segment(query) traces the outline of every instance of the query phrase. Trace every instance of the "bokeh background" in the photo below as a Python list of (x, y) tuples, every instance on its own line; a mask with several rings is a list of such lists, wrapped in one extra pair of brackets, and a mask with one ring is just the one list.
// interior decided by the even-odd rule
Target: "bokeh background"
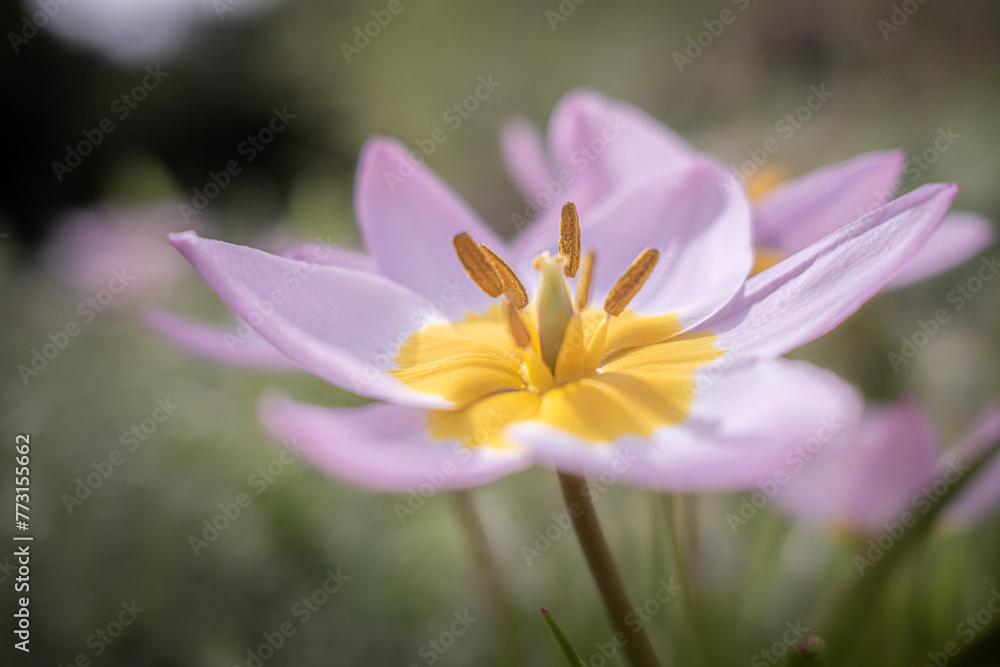
[[(640, 106), (728, 164), (739, 165), (817, 85), (835, 93), (771, 160), (790, 176), (869, 150), (900, 147), (916, 159), (949, 127), (958, 139), (906, 173), (905, 190), (939, 179), (962, 184), (956, 207), (1000, 219), (1000, 5), (990, 0), (938, 2), (744, 0), (697, 2), (472, 2), (400, 0), (402, 11), (348, 61), (342, 47), (388, 2), (71, 0), (66, 5), (28, 0), (3, 4), (2, 199), (0, 203), (0, 282), (3, 508), (13, 508), (14, 435), (31, 434), (31, 592), (32, 650), (29, 656), (10, 650), (14, 575), (0, 550), (4, 664), (69, 665), (81, 655), (100, 665), (254, 665), (251, 654), (287, 621), (296, 629), (263, 665), (510, 665), (453, 496), (439, 493), (402, 522), (395, 506), (408, 498), (368, 493), (325, 478), (300, 461), (276, 465), (280, 451), (255, 425), (255, 401), (269, 388), (321, 404), (354, 404), (361, 400), (310, 377), (211, 366), (170, 347), (140, 325), (142, 310), (155, 304), (224, 321), (225, 309), (189, 269), (162, 267), (138, 252), (122, 261), (138, 278), (88, 320), (83, 306), (111, 277), (82, 282), (73, 254), (52, 240), (69, 216), (116, 214), (126, 228), (180, 230), (195, 224), (217, 238), (274, 249), (295, 238), (358, 245), (351, 200), (354, 163), (366, 136), (396, 136), (413, 147), (441, 126), (448, 136), (426, 160), (504, 236), (515, 233), (510, 216), (525, 207), (502, 168), (496, 130), (511, 114), (524, 114), (543, 127), (556, 101), (571, 88), (592, 87)], [(1000, 393), (1000, 285), (991, 282), (897, 373), (886, 360), (978, 265), (975, 260), (915, 287), (877, 297), (839, 329), (795, 354), (839, 372), (875, 400), (913, 394), (926, 403), (948, 443), (987, 398)], [(724, 519), (740, 502), (738, 494), (700, 499), (696, 572), (721, 664), (746, 664), (791, 622), (803, 617), (850, 565), (846, 544), (835, 535), (795, 527), (767, 510), (735, 536)], [(564, 532), (530, 565), (522, 554), (564, 509), (553, 473), (535, 469), (472, 493), (495, 553), (520, 639), (515, 664), (548, 665), (562, 660), (537, 608), (549, 606), (590, 665), (611, 633), (573, 536)], [(885, 664), (906, 664), (933, 648), (953, 638), (956, 622), (982, 605), (1000, 576), (1000, 521), (995, 518), (967, 532), (941, 535), (921, 556), (921, 571), (904, 567), (887, 592), (885, 605), (899, 612), (890, 626), (872, 629), (885, 639)], [(636, 603), (653, 596), (670, 571), (664, 556), (662, 500), (648, 492), (612, 486), (597, 503)], [(276, 108), (295, 117), (199, 214), (186, 221), (179, 211), (269, 121)], [(73, 321), (81, 330), (38, 375), (26, 378), (16, 369)], [(52, 165), (107, 117), (115, 126), (71, 172), (56, 175)], [(196, 551), (190, 540), (243, 492), (253, 500), (216, 538)], [(456, 129), (442, 115), (473, 92), (482, 75), (502, 84)], [(675, 56), (727, 8), (737, 17), (691, 61), (678, 68)], [(67, 506), (65, 498), (115, 450), (125, 458), (82, 503)], [(177, 404), (171, 415), (130, 452), (122, 436), (152, 416), (158, 400)], [(303, 622), (300, 603), (337, 570), (350, 578)], [(147, 67), (167, 74), (122, 118), (115, 102), (148, 76)], [(441, 654), (427, 647), (452, 625), (455, 612), (478, 619)], [(662, 654), (678, 625), (668, 603), (649, 625)], [(132, 602), (143, 611), (109, 643), (96, 637)], [(271, 465), (272, 480), (260, 487), (257, 470)]]

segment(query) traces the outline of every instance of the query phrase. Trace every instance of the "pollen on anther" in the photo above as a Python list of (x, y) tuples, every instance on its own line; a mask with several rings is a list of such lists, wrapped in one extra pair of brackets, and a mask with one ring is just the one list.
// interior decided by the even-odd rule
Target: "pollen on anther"
[(579, 267), (581, 254), (581, 238), (578, 214), (574, 203), (568, 202), (561, 208), (560, 226), (559, 254), (565, 256), (568, 260), (565, 270), (565, 275), (569, 277), (575, 277)]
[(530, 334), (516, 306), (509, 301), (505, 301), (506, 310), (508, 317), (509, 328), (516, 343), (519, 347), (524, 348), (530, 344), (531, 340)]
[(502, 284), (503, 293), (512, 304), (519, 310), (525, 307), (528, 303), (527, 293), (523, 285), (513, 270), (503, 259), (487, 246), (480, 244), (479, 248), (491, 263)]
[(457, 255), (468, 275), (483, 292), (492, 297), (497, 297), (504, 291), (501, 279), (487, 255), (469, 234), (463, 232), (453, 237), (453, 245)]
[(588, 250), (583, 257), (581, 264), (581, 270), (577, 285), (577, 308), (581, 311), (588, 305), (591, 287), (591, 281), (595, 255), (594, 250)]
[(648, 248), (639, 255), (611, 289), (604, 303), (604, 310), (612, 316), (617, 316), (621, 313), (640, 290), (657, 264), (659, 257), (659, 252), (653, 248)]

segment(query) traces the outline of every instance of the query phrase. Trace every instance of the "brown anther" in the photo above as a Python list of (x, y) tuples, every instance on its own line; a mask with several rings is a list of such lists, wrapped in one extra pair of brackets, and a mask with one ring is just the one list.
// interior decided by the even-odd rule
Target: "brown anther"
[(568, 202), (561, 208), (560, 227), (559, 254), (565, 256), (568, 260), (565, 269), (565, 275), (569, 277), (575, 277), (580, 264), (581, 250), (581, 238), (578, 214), (574, 203)]
[(453, 237), (453, 245), (457, 255), (469, 276), (482, 291), (492, 297), (496, 297), (503, 293), (503, 284), (499, 275), (488, 257), (468, 234), (463, 232)]
[(491, 263), (502, 284), (503, 293), (516, 309), (520, 310), (528, 304), (528, 300), (525, 288), (509, 265), (488, 246), (480, 244), (479, 248)]
[(516, 343), (519, 347), (524, 348), (530, 344), (531, 340), (530, 334), (516, 306), (509, 301), (505, 301), (506, 309), (508, 317), (509, 328)]
[(604, 303), (604, 310), (612, 316), (617, 316), (621, 313), (640, 290), (657, 264), (659, 257), (659, 251), (647, 247), (633, 262), (610, 291)]
[(592, 274), (595, 255), (593, 250), (588, 250), (582, 259), (580, 276), (577, 283), (577, 309), (581, 311), (586, 307), (589, 301)]

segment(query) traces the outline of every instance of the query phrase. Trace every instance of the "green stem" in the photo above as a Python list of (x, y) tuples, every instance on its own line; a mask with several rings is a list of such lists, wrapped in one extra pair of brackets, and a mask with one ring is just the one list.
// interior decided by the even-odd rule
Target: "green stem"
[[(987, 664), (996, 665), (996, 656), (1000, 654), (1000, 620), (994, 620), (991, 624), (982, 629), (972, 641), (961, 649), (961, 653), (948, 663), (949, 667), (980, 667)], [(923, 665), (927, 664), (926, 656), (913, 665)]]
[(600, 592), (614, 629), (628, 639), (624, 647), (624, 651), (633, 667), (658, 667), (659, 663), (643, 626), (635, 628), (626, 624), (626, 618), (633, 613), (633, 609), (598, 520), (597, 513), (590, 496), (586, 489), (587, 481), (575, 475), (559, 472), (559, 479), (564, 499), (585, 558)]
[(850, 639), (858, 634), (858, 625), (866, 621), (870, 610), (875, 606), (879, 593), (903, 558), (909, 555), (929, 536), (939, 515), (948, 504), (976, 475), (1000, 449), (999, 441), (976, 458), (965, 475), (934, 500), (898, 539), (873, 562), (863, 561), (864, 573), (852, 570), (816, 612), (816, 627), (825, 629), (824, 635), (834, 657), (833, 663), (843, 662), (850, 653), (857, 650), (857, 642)]
[(683, 592), (682, 597), (683, 611), (681, 615), (685, 629), (683, 641), (689, 664), (696, 665), (708, 665), (705, 639), (696, 583), (692, 574), (691, 564), (696, 547), (696, 539), (694, 515), (694, 498), (681, 495), (674, 496), (663, 495), (666, 527), (665, 537), (668, 542), (669, 561), (681, 582)]
[(470, 492), (466, 490), (460, 490), (453, 493), (461, 522), (469, 539), (493, 616), (498, 628), (505, 656), (505, 662), (512, 667), (525, 664), (524, 654), (518, 638), (515, 617), (502, 585), (497, 566), (492, 554), (486, 533)]

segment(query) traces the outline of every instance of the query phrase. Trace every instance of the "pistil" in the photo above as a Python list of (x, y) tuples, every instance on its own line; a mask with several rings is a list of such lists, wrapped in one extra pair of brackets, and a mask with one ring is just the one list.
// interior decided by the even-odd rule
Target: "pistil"
[[(660, 252), (649, 247), (639, 255), (611, 289), (604, 303), (606, 316), (592, 336), (585, 336), (581, 317), (589, 302), (595, 254), (592, 250), (582, 255), (579, 219), (575, 205), (569, 201), (561, 209), (559, 251), (555, 257), (546, 252), (535, 258), (534, 267), (541, 273), (535, 302), (537, 326), (537, 349), (533, 343), (534, 332), (520, 313), (529, 303), (525, 288), (510, 266), (488, 246), (477, 244), (468, 233), (460, 233), (452, 239), (458, 257), (469, 276), (490, 297), (503, 295), (509, 330), (514, 342), (523, 350), (530, 377), (543, 379), (541, 384), (549, 385), (553, 376), (557, 383), (565, 383), (582, 376), (596, 373), (603, 355), (610, 318), (619, 316), (641, 289), (658, 263)], [(574, 278), (581, 269), (575, 302), (570, 293), (567, 278)], [(544, 373), (532, 368), (539, 361), (544, 365)]]
[(561, 255), (551, 256), (547, 252), (536, 258), (536, 265), (541, 275), (536, 300), (539, 340), (542, 359), (549, 368), (554, 371), (567, 326), (574, 313), (574, 308), (565, 277), (566, 258)]

